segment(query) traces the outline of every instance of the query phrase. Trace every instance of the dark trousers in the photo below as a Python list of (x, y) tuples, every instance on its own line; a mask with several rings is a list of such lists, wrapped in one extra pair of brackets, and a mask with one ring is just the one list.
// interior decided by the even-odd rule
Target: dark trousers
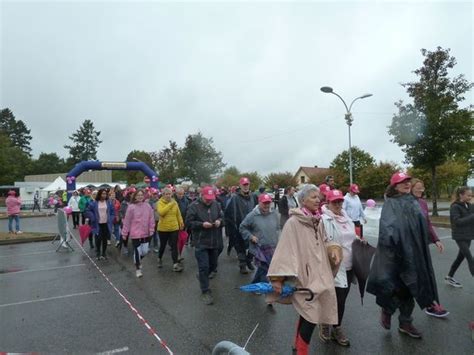
[(143, 238), (139, 239), (132, 239), (133, 250), (134, 254), (134, 259), (137, 271), (140, 268), (142, 256), (140, 256), (140, 254), (138, 250), (139, 246), (143, 243), (149, 243), (150, 239), (151, 238)]
[(177, 246), (178, 236), (178, 231), (167, 232), (159, 231), (160, 246), (158, 255), (159, 259), (161, 259), (165, 251), (167, 243), (168, 244), (169, 244), (171, 248), (171, 253), (172, 259), (174, 264), (178, 263), (178, 250)]
[(72, 215), (73, 225), (76, 229), (77, 226), (79, 226), (79, 216), (80, 212), (74, 212), (73, 210)]
[(448, 276), (453, 277), (455, 273), (465, 258), (467, 260), (469, 269), (472, 276), (474, 276), (474, 261), (473, 256), (470, 250), (471, 240), (460, 240), (456, 242), (459, 248), (458, 254), (449, 271)]
[[(99, 230), (97, 235), (96, 236), (96, 253), (97, 257), (101, 256), (101, 255), (105, 257), (106, 255), (107, 243), (107, 239), (110, 238), (110, 234), (107, 223), (102, 223), (104, 224), (99, 224)], [(101, 250), (102, 248), (102, 252), (101, 254)]]
[(305, 319), (301, 316), (300, 316), (297, 324), (297, 328), (295, 340), (295, 348), (297, 349), (297, 353), (305, 353), (305, 350), (308, 351), (309, 344), (311, 340), (312, 335), (315, 328), (316, 324), (310, 322)]
[(267, 276), (268, 266), (265, 268), (263, 268), (259, 266), (257, 269), (253, 279), (251, 283), (257, 283), (264, 282), (268, 282)]
[(359, 222), (361, 221), (353, 221), (353, 222), (355, 226), (360, 228), (360, 237), (363, 238), (363, 225)]
[(252, 254), (248, 252), (248, 241), (245, 241), (240, 235), (236, 235), (234, 241), (235, 242), (234, 246), (236, 250), (238, 255), (239, 263), (241, 266), (250, 264), (253, 258)]
[[(400, 310), (399, 321), (400, 325), (405, 324), (411, 324), (413, 320), (412, 315), (415, 305), (414, 299), (409, 290), (406, 286), (402, 287), (395, 292), (393, 297), (397, 301), (399, 312)], [(392, 315), (395, 311), (392, 312), (388, 310), (384, 309), (383, 311), (387, 313)]]
[(338, 316), (338, 322), (337, 326), (341, 325), (345, 309), (345, 306), (346, 300), (350, 290), (351, 284), (353, 277), (353, 271), (351, 270), (346, 272), (347, 276), (347, 279), (348, 287), (346, 288), (335, 287), (337, 300)]
[(32, 212), (34, 212), (36, 208), (37, 208), (40, 213), (41, 211), (41, 209), (39, 204), (38, 201), (34, 201), (34, 204)]
[(81, 212), (81, 224), (84, 225), (85, 223), (86, 216), (85, 212)]
[(209, 291), (209, 273), (217, 268), (218, 253), (218, 249), (208, 249), (197, 247), (195, 249), (195, 256), (197, 261), (199, 273), (199, 281), (201, 290), (203, 293)]

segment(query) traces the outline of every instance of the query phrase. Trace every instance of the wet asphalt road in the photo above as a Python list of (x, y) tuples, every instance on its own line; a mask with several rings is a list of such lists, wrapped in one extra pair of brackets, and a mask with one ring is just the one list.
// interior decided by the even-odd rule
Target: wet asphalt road
[[(34, 351), (55, 354), (85, 353), (166, 354), (158, 340), (149, 333), (143, 324), (77, 245), (74, 252), (55, 252), (56, 246), (48, 242), (0, 246), (0, 351), (19, 352)], [(211, 283), (216, 304), (208, 306), (201, 303), (198, 282), (195, 275), (197, 270), (192, 248), (185, 247), (185, 271), (179, 274), (172, 272), (169, 251), (164, 258), (164, 269), (156, 269), (156, 256), (152, 252), (143, 261), (144, 278), (136, 279), (131, 258), (119, 255), (114, 247), (109, 247), (109, 261), (101, 261), (98, 265), (112, 282), (135, 307), (175, 354), (210, 354), (215, 344), (222, 340), (229, 340), (242, 345), (258, 322), (259, 326), (246, 349), (253, 354), (290, 354), (297, 316), (292, 306), (276, 305), (272, 311), (267, 308), (262, 296), (243, 294), (234, 287), (251, 282), (251, 275), (239, 275), (235, 256), (220, 255), (218, 275)], [(312, 353), (325, 354), (474, 354), (474, 344), (467, 322), (474, 320), (474, 283), (464, 262), (455, 277), (465, 285), (462, 289), (455, 289), (444, 284), (443, 279), (457, 252), (457, 247), (450, 237), (450, 229), (437, 229), (447, 248), (441, 256), (432, 246), (432, 254), (442, 304), (452, 313), (447, 319), (435, 319), (427, 316), (417, 307), (414, 313), (414, 324), (423, 332), (424, 340), (415, 340), (398, 334), (396, 316), (392, 321), (392, 331), (386, 331), (378, 325), (379, 310), (372, 295), (366, 295), (362, 307), (357, 287), (352, 288), (348, 300), (343, 325), (351, 342), (351, 348), (341, 348), (333, 343), (322, 344), (315, 331), (312, 340)], [(22, 219), (22, 230), (56, 232), (56, 217)], [(6, 229), (6, 221), (1, 220), (0, 228)], [(85, 252), (93, 255), (86, 243)]]

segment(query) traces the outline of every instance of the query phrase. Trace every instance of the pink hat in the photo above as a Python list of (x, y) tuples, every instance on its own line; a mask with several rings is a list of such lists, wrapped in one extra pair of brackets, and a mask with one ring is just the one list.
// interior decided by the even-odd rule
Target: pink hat
[(250, 180), (246, 177), (242, 177), (241, 179), (240, 177), (239, 184), (242, 185), (250, 184)]
[(390, 180), (390, 185), (393, 186), (394, 186), (406, 180), (408, 180), (412, 178), (408, 175), (402, 172), (398, 172), (394, 174), (393, 174)]
[(260, 194), (258, 198), (258, 202), (261, 203), (268, 203), (272, 202), (272, 197), (265, 193), (261, 194)]
[(356, 194), (360, 192), (359, 187), (357, 184), (352, 184), (351, 186), (350, 184), (349, 191), (355, 193), (356, 193)]
[(202, 198), (206, 199), (207, 200), (214, 200), (216, 199), (216, 195), (214, 190), (212, 186), (207, 186), (202, 189), (201, 194)]
[(331, 202), (339, 200), (344, 200), (344, 197), (341, 191), (337, 190), (330, 190), (326, 193), (326, 197), (329, 202)]
[(10, 190), (8, 193), (8, 195), (11, 195), (16, 196), (16, 192), (14, 190)]
[(319, 187), (321, 193), (324, 193), (322, 194), (327, 195), (328, 192), (331, 191), (330, 187), (326, 184), (321, 184)]

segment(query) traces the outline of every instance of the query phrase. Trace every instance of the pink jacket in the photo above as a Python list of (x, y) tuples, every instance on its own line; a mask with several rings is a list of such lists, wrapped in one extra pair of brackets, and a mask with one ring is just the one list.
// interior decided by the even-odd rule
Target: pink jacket
[(7, 215), (16, 215), (20, 214), (21, 200), (19, 197), (10, 196), (6, 198)]
[(127, 209), (125, 216), (123, 220), (122, 235), (124, 236), (128, 236), (133, 239), (146, 238), (150, 236), (154, 233), (155, 225), (154, 212), (149, 204), (145, 202), (130, 204)]

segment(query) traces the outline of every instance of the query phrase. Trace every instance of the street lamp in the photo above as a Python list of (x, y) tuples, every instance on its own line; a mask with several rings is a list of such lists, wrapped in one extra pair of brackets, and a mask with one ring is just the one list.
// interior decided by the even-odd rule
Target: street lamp
[(319, 89), (323, 92), (336, 95), (343, 103), (346, 109), (345, 120), (348, 126), (349, 146), (349, 164), (350, 182), (351, 186), (353, 182), (353, 176), (352, 172), (353, 168), (352, 163), (351, 138), (351, 127), (353, 120), (352, 116), (351, 109), (355, 101), (373, 96), (372, 94), (368, 93), (358, 97), (354, 99), (351, 103), (349, 108), (341, 96), (334, 92), (333, 88), (328, 86), (324, 86)]

